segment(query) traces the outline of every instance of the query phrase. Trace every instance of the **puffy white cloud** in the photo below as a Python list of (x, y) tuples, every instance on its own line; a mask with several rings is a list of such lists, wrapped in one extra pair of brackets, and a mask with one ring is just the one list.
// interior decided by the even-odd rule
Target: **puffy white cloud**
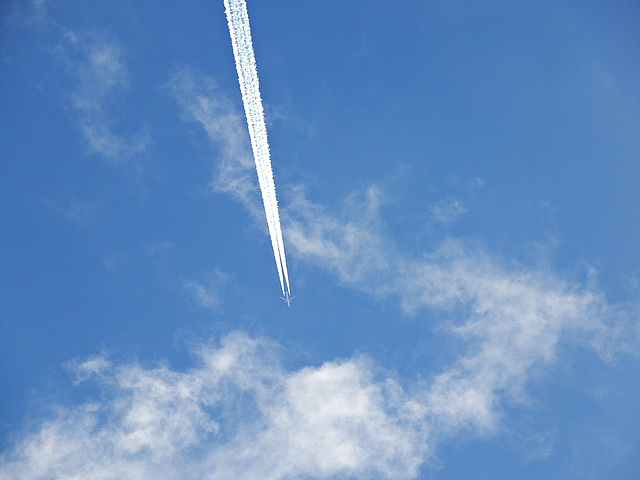
[[(215, 451), (211, 459), (213, 469), (220, 478), (246, 477), (271, 479), (307, 477), (312, 478), (333, 478), (337, 475), (362, 478), (414, 478), (427, 450), (426, 443), (415, 426), (415, 420), (404, 413), (406, 399), (392, 380), (377, 380), (373, 378), (371, 366), (365, 359), (357, 358), (342, 362), (328, 363), (316, 368), (308, 367), (286, 376), (276, 390), (265, 391), (258, 401), (264, 416), (256, 435), (240, 435), (222, 449)], [(252, 424), (245, 431), (256, 430), (256, 426)]]
[(115, 364), (100, 356), (71, 366), (82, 380), (93, 373), (101, 387), (102, 395), (90, 402), (74, 407), (58, 407), (52, 417), (28, 432), (0, 459), (0, 477), (8, 479), (143, 478), (239, 478), (278, 479), (306, 477), (329, 478), (339, 475), (362, 478), (414, 478), (427, 450), (424, 436), (407, 406), (411, 403), (394, 380), (376, 375), (374, 365), (363, 356), (290, 372), (280, 367), (275, 345), (236, 332), (223, 339), (219, 347), (204, 345), (198, 350), (199, 365), (185, 372), (179, 372), (164, 366), (148, 368), (135, 364)]

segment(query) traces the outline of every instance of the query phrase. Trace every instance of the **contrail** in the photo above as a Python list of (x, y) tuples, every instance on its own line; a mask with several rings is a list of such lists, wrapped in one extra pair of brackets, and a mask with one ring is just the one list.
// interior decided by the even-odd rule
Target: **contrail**
[(259, 84), (248, 16), (245, 0), (224, 0), (225, 8), (239, 81), (251, 142), (253, 153), (273, 250), (283, 294), (290, 294), (290, 288), (283, 241), (272, 169), (271, 165), (263, 107), (259, 89)]

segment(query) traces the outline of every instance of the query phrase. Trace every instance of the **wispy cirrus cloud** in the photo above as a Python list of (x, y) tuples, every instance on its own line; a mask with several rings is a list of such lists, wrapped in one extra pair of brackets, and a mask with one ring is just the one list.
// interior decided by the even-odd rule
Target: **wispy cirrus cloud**
[(254, 218), (264, 218), (259, 194), (255, 169), (245, 118), (229, 98), (220, 92), (214, 80), (190, 68), (181, 68), (173, 71), (168, 85), (171, 93), (181, 109), (181, 117), (186, 121), (198, 123), (205, 131), (209, 140), (219, 153), (211, 186), (216, 191), (230, 194), (247, 208)]
[(297, 191), (288, 207), (286, 235), (291, 252), (299, 259), (332, 271), (341, 283), (380, 298), (398, 297), (406, 313), (418, 317), (434, 312), (445, 314), (449, 321), (442, 326), (464, 349), (458, 360), (434, 377), (429, 387), (423, 390), (420, 405), (441, 425), (437, 431), (454, 433), (467, 428), (490, 433), (499, 427), (503, 403), (526, 401), (526, 383), (536, 372), (557, 362), (563, 343), (575, 344), (590, 348), (607, 360), (621, 353), (635, 351), (639, 339), (637, 306), (609, 304), (603, 291), (592, 285), (583, 285), (562, 278), (545, 267), (527, 267), (513, 262), (499, 261), (481, 250), (469, 247), (461, 240), (450, 239), (443, 241), (438, 249), (410, 259), (400, 251), (382, 229), (378, 210), (382, 194), (374, 187), (359, 196), (359, 202), (349, 201), (351, 215), (338, 219), (308, 200), (301, 189)]
[(197, 279), (188, 279), (183, 282), (184, 287), (193, 301), (201, 307), (213, 310), (217, 310), (223, 305), (223, 294), (229, 286), (230, 275), (218, 268), (210, 272), (202, 275)]
[[(436, 312), (443, 313), (452, 320), (444, 328), (465, 347), (466, 353), (434, 379), (430, 388), (424, 391), (422, 405), (453, 432), (469, 427), (489, 432), (497, 428), (500, 416), (500, 405), (505, 399), (522, 400), (527, 381), (538, 369), (556, 363), (563, 342), (579, 344), (595, 350), (605, 360), (621, 352), (633, 352), (638, 342), (638, 306), (611, 305), (603, 292), (593, 285), (574, 282), (555, 274), (548, 266), (526, 266), (492, 256), (478, 248), (467, 246), (464, 241), (450, 238), (442, 241), (439, 247), (412, 258), (399, 249), (385, 230), (380, 208), (386, 198), (380, 187), (373, 186), (348, 198), (339, 216), (308, 199), (302, 187), (293, 188), (283, 212), (287, 248), (300, 260), (330, 271), (340, 283), (381, 298), (398, 297), (405, 312), (414, 317)], [(189, 92), (189, 119), (199, 121), (211, 139), (222, 144), (224, 169), (215, 181), (220, 190), (229, 192), (242, 199), (251, 185), (243, 175), (249, 170), (248, 141), (239, 122), (223, 121), (240, 117), (230, 111), (231, 106), (209, 81), (207, 89), (193, 89), (193, 77), (190, 72), (180, 91)], [(446, 199), (431, 208), (438, 221), (450, 221), (465, 211), (458, 201)], [(221, 117), (211, 105), (225, 105)]]
[(70, 94), (69, 100), (72, 109), (77, 115), (80, 130), (86, 142), (89, 153), (98, 155), (106, 160), (114, 162), (128, 160), (145, 151), (150, 143), (150, 137), (146, 128), (142, 128), (138, 133), (131, 135), (118, 134), (114, 128), (117, 107), (116, 96), (128, 88), (129, 76), (124, 60), (122, 48), (117, 41), (105, 35), (96, 33), (82, 34), (70, 30), (66, 30), (56, 50), (68, 73), (74, 81), (74, 87)]
[[(72, 115), (85, 142), (88, 153), (99, 156), (108, 161), (121, 162), (133, 159), (146, 151), (151, 143), (150, 133), (146, 127), (135, 129), (127, 117), (131, 112), (122, 98), (130, 86), (129, 73), (125, 59), (126, 53), (120, 42), (112, 35), (103, 30), (78, 31), (61, 25), (48, 11), (52, 8), (50, 0), (31, 0), (23, 2), (13, 2), (12, 12), (2, 23), (12, 29), (32, 28), (48, 38), (43, 49), (51, 55), (59, 68), (65, 73), (63, 95), (66, 105)], [(50, 88), (53, 76), (49, 76), (37, 87), (44, 91)], [(9, 57), (11, 62), (23, 62), (24, 59), (13, 60)]]
[(75, 198), (65, 201), (57, 200), (50, 200), (38, 197), (36, 197), (34, 202), (68, 221), (78, 224), (82, 224), (88, 222), (92, 217), (96, 206), (87, 202), (80, 201)]
[(445, 198), (429, 208), (430, 215), (433, 221), (447, 225), (452, 223), (463, 214), (467, 212), (467, 210), (459, 200), (454, 198)]
[[(283, 370), (263, 343), (238, 334), (225, 340), (221, 348), (204, 347), (200, 352), (203, 364), (187, 372), (139, 369), (141, 385), (151, 385), (147, 377), (161, 378), (162, 391), (188, 396), (195, 421), (182, 421), (189, 432), (176, 437), (192, 439), (169, 448), (154, 447), (122, 419), (130, 418), (113, 407), (133, 403), (113, 400), (102, 405), (111, 432), (103, 440), (110, 443), (126, 430), (141, 442), (132, 458), (119, 451), (115, 457), (91, 456), (93, 463), (124, 462), (129, 469), (135, 457), (143, 477), (161, 462), (166, 479), (187, 471), (194, 477), (226, 478), (247, 476), (272, 479), (296, 477), (329, 478), (334, 475), (388, 478), (415, 478), (419, 467), (442, 440), (465, 430), (487, 434), (499, 431), (506, 404), (526, 405), (528, 381), (558, 362), (565, 344), (581, 345), (598, 353), (604, 360), (635, 349), (638, 339), (637, 306), (611, 304), (597, 286), (565, 279), (545, 266), (527, 266), (497, 258), (458, 239), (446, 239), (435, 249), (413, 257), (400, 250), (385, 227), (380, 208), (386, 195), (375, 185), (348, 198), (339, 216), (310, 201), (302, 187), (294, 188), (284, 211), (286, 246), (300, 260), (330, 271), (340, 283), (379, 298), (398, 298), (405, 313), (417, 321), (434, 313), (447, 320), (439, 327), (455, 341), (458, 353), (452, 362), (404, 389), (392, 379), (376, 377), (374, 363), (363, 356), (291, 372)], [(256, 218), (260, 211), (248, 141), (240, 113), (209, 79), (185, 68), (173, 73), (170, 85), (185, 120), (199, 123), (221, 155), (215, 172), (214, 189), (234, 195)], [(444, 223), (464, 212), (457, 202), (445, 201), (432, 207), (433, 216)], [(21, 464), (38, 435), (27, 436), (5, 460), (6, 468)], [(184, 284), (204, 304), (217, 302), (202, 282)], [(85, 437), (94, 435), (93, 410), (82, 413), (72, 426), (85, 425)], [(117, 396), (132, 397), (114, 373), (100, 378), (109, 380)], [(550, 456), (554, 442), (544, 440), (536, 456)], [(144, 418), (166, 417), (163, 410), (146, 406)], [(70, 419), (63, 411), (56, 426)], [(110, 444), (99, 451), (117, 451)], [(166, 387), (167, 378), (179, 383)], [(532, 439), (543, 435), (532, 431)], [(167, 437), (156, 430), (153, 436)]]
[(48, 20), (47, 9), (47, 5), (50, 0), (32, 0), (27, 2), (15, 2), (10, 7), (10, 13), (2, 19), (2, 23), (5, 28), (14, 29), (29, 27), (39, 26), (43, 24)]
[[(380, 298), (397, 297), (414, 322), (434, 311), (449, 319), (440, 325), (455, 341), (459, 353), (451, 363), (401, 384), (388, 369), (383, 373), (373, 359), (361, 355), (291, 371), (281, 365), (276, 344), (235, 332), (223, 338), (218, 346), (208, 342), (196, 348), (196, 366), (180, 372), (167, 366), (145, 367), (138, 364), (113, 362), (102, 356), (69, 365), (79, 382), (96, 381), (101, 395), (75, 407), (57, 407), (40, 422), (21, 434), (0, 459), (0, 475), (6, 479), (67, 478), (252, 478), (272, 480), (294, 478), (415, 478), (443, 441), (465, 430), (489, 435), (499, 431), (506, 404), (527, 405), (527, 383), (560, 359), (563, 344), (571, 343), (590, 348), (606, 359), (633, 348), (637, 339), (637, 318), (631, 309), (610, 304), (597, 286), (565, 280), (545, 267), (528, 267), (500, 260), (459, 240), (444, 240), (438, 249), (413, 258), (399, 250), (385, 231), (380, 209), (385, 194), (375, 186), (347, 198), (342, 215), (334, 215), (308, 199), (302, 188), (294, 189), (287, 209), (286, 232), (289, 248), (298, 259), (330, 271), (342, 284)], [(553, 440), (531, 431), (530, 438), (539, 438), (531, 458), (551, 456)], [(231, 172), (243, 172), (228, 154)], [(234, 182), (220, 186), (235, 194)]]

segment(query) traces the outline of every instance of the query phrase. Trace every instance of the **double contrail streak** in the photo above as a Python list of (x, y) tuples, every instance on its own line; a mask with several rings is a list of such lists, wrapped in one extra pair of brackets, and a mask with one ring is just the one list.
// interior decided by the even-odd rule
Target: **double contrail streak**
[(256, 168), (275, 259), (283, 295), (290, 294), (289, 280), (283, 241), (272, 169), (271, 164), (262, 102), (259, 90), (259, 84), (248, 16), (245, 0), (224, 0), (225, 10), (229, 28), (245, 113), (247, 121)]

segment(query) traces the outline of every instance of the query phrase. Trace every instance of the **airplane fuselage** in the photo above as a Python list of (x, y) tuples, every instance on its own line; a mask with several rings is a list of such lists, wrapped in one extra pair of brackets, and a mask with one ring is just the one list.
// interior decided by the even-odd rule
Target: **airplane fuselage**
[(285, 293), (285, 297), (279, 297), (283, 300), (284, 300), (288, 307), (291, 307), (291, 303), (294, 297), (296, 296), (290, 296), (290, 293)]

